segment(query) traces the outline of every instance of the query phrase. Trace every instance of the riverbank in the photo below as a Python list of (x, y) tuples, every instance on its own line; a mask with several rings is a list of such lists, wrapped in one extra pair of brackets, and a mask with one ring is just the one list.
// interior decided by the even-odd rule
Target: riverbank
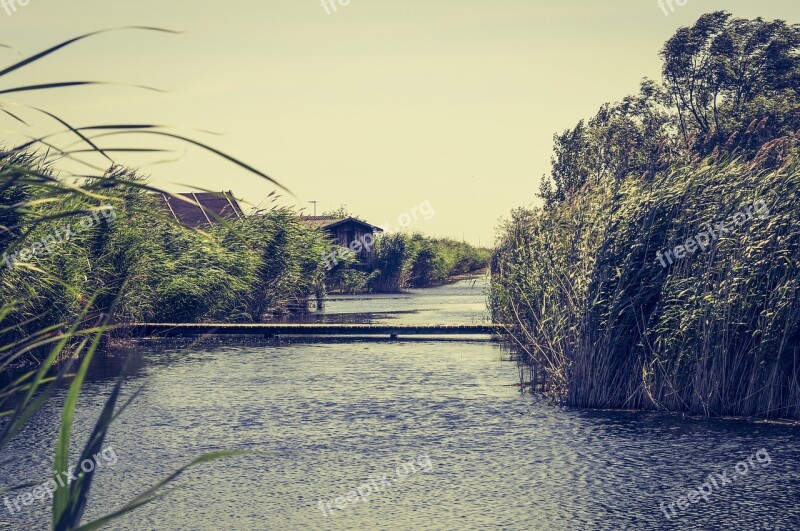
[[(443, 280), (429, 283), (421, 286), (413, 286), (417, 288), (431, 288), (459, 282), (465, 280), (478, 280), (486, 277), (490, 274), (488, 267), (481, 267), (481, 268), (466, 272), (452, 275)], [(372, 293), (403, 293), (408, 287), (404, 289), (393, 291), (371, 291), (365, 288), (360, 291), (342, 291), (328, 290), (329, 295), (354, 295)]]
[(356, 270), (344, 264), (334, 269), (326, 282), (327, 289), (332, 292), (353, 294), (364, 293), (398, 293), (410, 288), (426, 288), (444, 284), (452, 278), (482, 270), (488, 266), (492, 250), (475, 247), (467, 243), (445, 238), (430, 238), (418, 233), (395, 233), (379, 236), (374, 247), (374, 255), (366, 271)]

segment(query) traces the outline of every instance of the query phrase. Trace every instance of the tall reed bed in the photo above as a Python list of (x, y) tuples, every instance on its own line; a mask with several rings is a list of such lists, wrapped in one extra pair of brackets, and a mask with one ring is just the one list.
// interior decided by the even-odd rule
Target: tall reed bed
[[(653, 176), (606, 179), (545, 210), (518, 210), (502, 228), (501, 240), (492, 258), (491, 308), (497, 322), (510, 323), (511, 338), (526, 351), (531, 362), (548, 370), (550, 394), (567, 405), (586, 407), (660, 409), (706, 415), (736, 415), (772, 418), (800, 418), (800, 236), (798, 190), (800, 183), (800, 160), (790, 153), (778, 169), (759, 170), (763, 157), (750, 163), (708, 159), (677, 167)], [(676, 248), (706, 229), (707, 224), (733, 219), (763, 199), (769, 214), (750, 217), (739, 225), (728, 222), (729, 231), (711, 240), (709, 247), (662, 266), (657, 253)]]
[(487, 268), (491, 254), (489, 250), (475, 247), (467, 243), (443, 238), (429, 238), (417, 233), (412, 234), (396, 233), (380, 236), (376, 241), (372, 273), (366, 284), (372, 292), (394, 292), (411, 287), (427, 287), (442, 283), (450, 277)]
[[(55, 477), (69, 470), (73, 422), (81, 389), (94, 356), (116, 322), (159, 317), (159, 312), (174, 305), (177, 314), (200, 316), (222, 313), (252, 318), (251, 307), (241, 296), (249, 279), (257, 280), (274, 255), (265, 255), (258, 243), (248, 244), (240, 232), (250, 227), (238, 227), (236, 253), (222, 235), (188, 231), (170, 222), (154, 208), (152, 192), (160, 192), (118, 167), (111, 155), (117, 152), (167, 152), (160, 145), (152, 148), (102, 147), (104, 137), (131, 135), (160, 140), (178, 141), (211, 153), (253, 175), (285, 190), (281, 184), (252, 166), (203, 142), (176, 133), (168, 127), (143, 123), (75, 127), (48, 110), (4, 100), (0, 102), (0, 114), (18, 127), (28, 128), (30, 116), (46, 120), (46, 133), (38, 138), (25, 129), (23, 136), (30, 139), (19, 146), (0, 148), (0, 253), (5, 253), (0, 274), (0, 390), (0, 468), (20, 457), (2, 453), (58, 388), (67, 387), (52, 467)], [(77, 466), (72, 472), (76, 479), (53, 492), (51, 528), (57, 531), (101, 529), (118, 517), (166, 495), (166, 487), (186, 470), (238, 452), (211, 452), (195, 458), (132, 498), (128, 503), (91, 522), (83, 522), (94, 474), (82, 474)], [(39, 61), (76, 43), (115, 30), (102, 30), (70, 38), (0, 69), (3, 95), (99, 84), (91, 81), (52, 82), (23, 86), (6, 83), (8, 74), (38, 65)], [(126, 374), (124, 369), (80, 450), (79, 464), (101, 451), (114, 419), (137, 397), (139, 390), (119, 404)], [(58, 167), (67, 160), (93, 169), (87, 174), (75, 174)], [(308, 264), (302, 251), (276, 253), (277, 259)], [(0, 496), (31, 485), (11, 485), (6, 480), (0, 487)], [(7, 377), (13, 367), (27, 361), (34, 369)], [(129, 27), (116, 29), (176, 33), (153, 27)], [(280, 290), (265, 290), (266, 299), (278, 304)], [(329, 244), (317, 236), (306, 234), (308, 240), (323, 247)]]
[[(119, 169), (113, 178), (131, 185), (106, 189), (101, 180), (84, 184), (84, 191), (103, 193), (102, 201), (85, 195), (68, 194), (32, 184), (12, 184), (2, 193), (24, 199), (31, 207), (16, 213), (15, 233), (27, 235), (27, 242), (47, 241), (50, 235), (72, 231), (72, 235), (29, 260), (36, 267), (0, 267), (0, 298), (20, 301), (11, 317), (19, 326), (0, 334), (0, 339), (9, 341), (9, 334), (22, 337), (37, 328), (70, 320), (82, 311), (82, 301), (95, 295), (88, 317), (113, 313), (113, 322), (183, 322), (214, 321), (259, 322), (269, 311), (279, 311), (319, 293), (326, 274), (319, 257), (331, 247), (322, 234), (304, 225), (293, 212), (277, 209), (222, 224), (206, 231), (189, 229), (175, 223), (161, 206), (159, 196), (140, 186), (145, 183), (135, 175)], [(107, 207), (114, 216), (100, 216), (89, 228), (80, 229), (76, 220), (60, 216), (53, 219), (42, 219), (46, 213), (89, 212)]]

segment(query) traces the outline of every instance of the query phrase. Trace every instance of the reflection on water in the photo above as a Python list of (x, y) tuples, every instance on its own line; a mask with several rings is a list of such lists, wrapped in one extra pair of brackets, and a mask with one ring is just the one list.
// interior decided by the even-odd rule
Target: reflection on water
[[(128, 393), (145, 384), (145, 391), (116, 424), (110, 438), (119, 463), (98, 473), (89, 513), (95, 516), (119, 507), (154, 482), (202, 452), (241, 448), (254, 453), (212, 464), (184, 475), (178, 490), (112, 525), (109, 529), (243, 529), (749, 529), (800, 529), (798, 428), (741, 421), (701, 420), (663, 414), (573, 411), (548, 405), (518, 392), (518, 370), (493, 343), (377, 342), (263, 344), (246, 341), (216, 341), (184, 351), (175, 344), (141, 342), (137, 349), (137, 367), (127, 387)], [(460, 283), (410, 296), (343, 299), (331, 304), (321, 316), (346, 316), (348, 308), (375, 323), (390, 319), (410, 323), (478, 323), (484, 316), (483, 286)], [(4, 484), (46, 478), (63, 393), (51, 400), (11, 448), (14, 463), (1, 469)], [(659, 509), (698, 487), (710, 473), (726, 471), (761, 448), (768, 449), (772, 462), (686, 508), (669, 521)], [(111, 387), (122, 353), (95, 368), (82, 396), (76, 433), (85, 433)], [(20, 529), (46, 528), (47, 506), (38, 502), (13, 515), (0, 506), (0, 518)], [(417, 462), (417, 470), (400, 478), (397, 471), (410, 462)], [(378, 485), (364, 502), (356, 489)]]

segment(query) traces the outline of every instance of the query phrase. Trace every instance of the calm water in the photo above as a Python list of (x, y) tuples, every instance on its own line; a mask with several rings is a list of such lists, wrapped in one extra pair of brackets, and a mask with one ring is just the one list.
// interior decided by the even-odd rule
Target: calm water
[[(519, 369), (495, 344), (484, 342), (370, 342), (275, 345), (220, 341), (184, 350), (180, 344), (141, 343), (135, 348), (137, 368), (127, 384), (128, 393), (144, 384), (144, 392), (115, 425), (108, 440), (118, 461), (96, 473), (89, 517), (110, 512), (197, 455), (213, 450), (244, 449), (254, 453), (206, 465), (181, 477), (174, 492), (108, 527), (128, 530), (447, 529), (800, 529), (800, 428), (739, 421), (703, 420), (651, 413), (584, 412), (555, 407), (519, 393)], [(472, 323), (486, 319), (483, 282), (459, 284), (397, 296), (340, 297), (310, 320), (355, 322)], [(9, 450), (14, 462), (1, 469), (3, 484), (46, 480), (63, 393), (51, 400)], [(84, 433), (111, 387), (119, 358), (96, 364), (82, 395), (75, 433)], [(710, 473), (725, 474), (728, 482), (742, 460), (747, 474), (713, 490), (708, 499), (678, 507), (668, 520), (661, 509), (702, 484)], [(0, 521), (14, 529), (46, 529), (49, 514), (46, 502), (35, 502), (14, 515), (0, 505)]]

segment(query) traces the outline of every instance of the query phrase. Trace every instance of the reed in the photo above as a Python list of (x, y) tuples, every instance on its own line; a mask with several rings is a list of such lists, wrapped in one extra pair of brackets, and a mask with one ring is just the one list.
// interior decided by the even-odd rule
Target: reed
[[(48, 110), (0, 100), (0, 113), (18, 125), (27, 126), (27, 116), (45, 117), (57, 130), (0, 151), (0, 253), (10, 255), (30, 247), (37, 252), (16, 264), (4, 263), (0, 275), (0, 371), (5, 382), (0, 389), (0, 449), (1, 453), (60, 386), (68, 386), (53, 465), (57, 475), (67, 470), (77, 398), (90, 363), (116, 322), (153, 316), (160, 304), (177, 303), (183, 312), (197, 312), (188, 300), (200, 301), (187, 283), (165, 283), (163, 275), (182, 270), (180, 260), (190, 253), (196, 260), (194, 270), (184, 275), (205, 275), (206, 281), (218, 280), (213, 269), (231, 258), (217, 237), (197, 232), (189, 233), (172, 224), (153, 207), (153, 187), (115, 164), (112, 153), (133, 151), (164, 152), (165, 148), (102, 148), (102, 138), (136, 134), (159, 140), (179, 141), (210, 152), (253, 175), (284, 188), (268, 175), (234, 157), (200, 141), (172, 132), (169, 128), (145, 123), (75, 127)], [(82, 522), (92, 483), (91, 473), (56, 491), (52, 507), (52, 528), (57, 531), (99, 529), (119, 516), (162, 497), (167, 486), (186, 470), (236, 452), (219, 452), (201, 455), (140, 494), (116, 511), (93, 522)], [(81, 452), (81, 460), (100, 450), (114, 420), (136, 398), (138, 391), (121, 406), (118, 402), (126, 371), (122, 372)], [(0, 69), (0, 83), (15, 71), (36, 66), (40, 60), (76, 43), (106, 32), (100, 31), (74, 37)], [(98, 84), (89, 80), (0, 87), (0, 95)], [(206, 312), (236, 309), (235, 299), (243, 285), (234, 282), (231, 286), (211, 285), (221, 291), (215, 303), (201, 309)], [(97, 220), (84, 230), (54, 243), (52, 231), (89, 216)], [(88, 174), (77, 175), (58, 167), (65, 159), (92, 169)], [(110, 205), (126, 222), (113, 224), (97, 215)], [(34, 368), (5, 378), (20, 363)], [(124, 30), (171, 32), (156, 28), (136, 27)], [(259, 263), (256, 257), (243, 267), (256, 271)], [(58, 248), (42, 254), (43, 241)], [(228, 263), (232, 281), (240, 270)], [(15, 458), (3, 453), (0, 466)], [(0, 487), (1, 494), (21, 486)]]
[[(552, 171), (541, 183), (542, 209), (517, 210), (501, 228), (500, 242), (492, 258), (491, 307), (497, 322), (509, 323), (509, 336), (535, 366), (544, 368), (549, 376), (548, 393), (568, 405), (602, 408), (653, 408), (707, 415), (739, 415), (771, 418), (800, 416), (800, 389), (797, 382), (800, 342), (798, 224), (797, 188), (800, 170), (800, 26), (778, 21), (736, 19), (721, 11), (704, 15), (691, 27), (680, 28), (661, 50), (663, 81), (642, 80), (640, 92), (614, 104), (604, 104), (594, 117), (555, 137)], [(736, 219), (736, 223), (718, 234), (705, 225)], [(765, 201), (767, 216), (750, 215), (756, 202)], [(664, 259), (667, 251), (682, 255)], [(702, 252), (695, 252), (702, 238)]]
[[(797, 381), (800, 357), (800, 231), (796, 223), (800, 208), (795, 200), (800, 184), (800, 160), (791, 154), (780, 167), (761, 172), (754, 163), (706, 159), (658, 175), (653, 180), (630, 177), (622, 181), (608, 180), (549, 210), (519, 210), (503, 228), (501, 242), (493, 257), (491, 303), (496, 321), (515, 324), (509, 332), (526, 351), (531, 361), (548, 369), (551, 395), (564, 403), (580, 407), (661, 409), (713, 416), (734, 415), (774, 418), (800, 418), (800, 386)], [(713, 239), (707, 249), (662, 267), (657, 253), (682, 244), (706, 229), (706, 224), (730, 219), (763, 199), (770, 213), (750, 219)]]
[(490, 250), (477, 248), (467, 243), (444, 238), (429, 238), (417, 233), (410, 234), (396, 233), (380, 236), (376, 241), (372, 275), (368, 281), (369, 289), (374, 292), (396, 292), (411, 287), (422, 288), (440, 284), (454, 276), (487, 268), (491, 254)]

